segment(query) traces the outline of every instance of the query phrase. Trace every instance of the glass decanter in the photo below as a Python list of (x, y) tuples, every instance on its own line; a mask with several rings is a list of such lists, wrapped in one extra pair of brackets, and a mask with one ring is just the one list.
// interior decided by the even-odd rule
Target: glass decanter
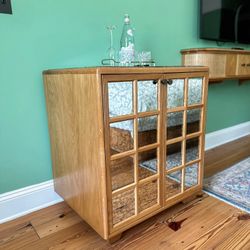
[(115, 61), (116, 51), (113, 44), (113, 32), (116, 28), (116, 26), (114, 25), (110, 25), (112, 26), (107, 26), (108, 32), (109, 30), (110, 38), (110, 45), (107, 52), (108, 54), (108, 58), (110, 62), (111, 67), (112, 66), (115, 66)]

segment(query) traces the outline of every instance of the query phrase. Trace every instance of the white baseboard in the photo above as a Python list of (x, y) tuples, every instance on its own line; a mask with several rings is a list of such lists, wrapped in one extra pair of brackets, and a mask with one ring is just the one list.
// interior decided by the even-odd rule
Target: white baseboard
[[(63, 201), (61, 197), (55, 193), (53, 186), (53, 181), (51, 180), (39, 184), (30, 186), (10, 192), (6, 193), (0, 195), (0, 224), (41, 209), (57, 203)], [(210, 133), (206, 135), (206, 150), (210, 149), (250, 134), (250, 122), (246, 122), (238, 125), (217, 131)]]
[(52, 180), (20, 189), (5, 193), (0, 195), (0, 224), (14, 219), (30, 213), (63, 201), (61, 197), (55, 193)]
[(205, 149), (208, 150), (216, 147), (229, 142), (240, 138), (246, 136), (250, 134), (250, 121), (248, 122), (242, 123), (235, 126), (234, 126), (220, 130), (207, 134), (206, 135), (206, 140)]

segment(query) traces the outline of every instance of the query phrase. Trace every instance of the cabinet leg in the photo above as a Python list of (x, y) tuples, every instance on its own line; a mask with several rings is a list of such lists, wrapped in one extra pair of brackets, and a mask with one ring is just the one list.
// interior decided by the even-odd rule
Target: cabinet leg
[(117, 235), (112, 237), (109, 239), (108, 240), (109, 243), (112, 244), (119, 240), (121, 238), (122, 234), (123, 233), (121, 233)]

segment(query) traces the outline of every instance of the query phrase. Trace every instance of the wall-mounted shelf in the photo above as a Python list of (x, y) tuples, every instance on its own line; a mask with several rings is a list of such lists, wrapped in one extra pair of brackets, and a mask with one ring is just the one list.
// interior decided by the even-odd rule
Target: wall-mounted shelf
[(195, 49), (187, 49), (181, 50), (182, 58), (182, 62), (183, 66), (196, 66), (201, 65), (209, 67), (209, 83), (217, 83), (222, 82), (225, 80), (233, 79), (238, 80), (240, 85), (246, 81), (250, 80), (250, 51), (248, 50), (227, 49), (211, 48), (199, 48)]

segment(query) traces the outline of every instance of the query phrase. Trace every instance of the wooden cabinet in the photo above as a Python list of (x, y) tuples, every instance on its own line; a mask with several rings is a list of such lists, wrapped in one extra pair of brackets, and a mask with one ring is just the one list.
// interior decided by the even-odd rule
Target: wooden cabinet
[(237, 75), (248, 76), (250, 79), (250, 54), (248, 55), (244, 55), (245, 54), (241, 55), (238, 55), (237, 57), (236, 74)]
[(215, 82), (222, 81), (228, 79), (250, 80), (250, 50), (221, 49), (217, 48), (201, 48), (199, 49), (191, 49), (181, 50), (183, 66), (196, 66), (201, 65), (209, 67), (209, 82)]
[(208, 74), (208, 67), (172, 67), (126, 68), (104, 67), (102, 68), (93, 68), (50, 70), (44, 72), (44, 78), (50, 134), (55, 189), (75, 211), (105, 239), (112, 239), (127, 229), (191, 195), (201, 191), (202, 184), (204, 153), (204, 137)]

